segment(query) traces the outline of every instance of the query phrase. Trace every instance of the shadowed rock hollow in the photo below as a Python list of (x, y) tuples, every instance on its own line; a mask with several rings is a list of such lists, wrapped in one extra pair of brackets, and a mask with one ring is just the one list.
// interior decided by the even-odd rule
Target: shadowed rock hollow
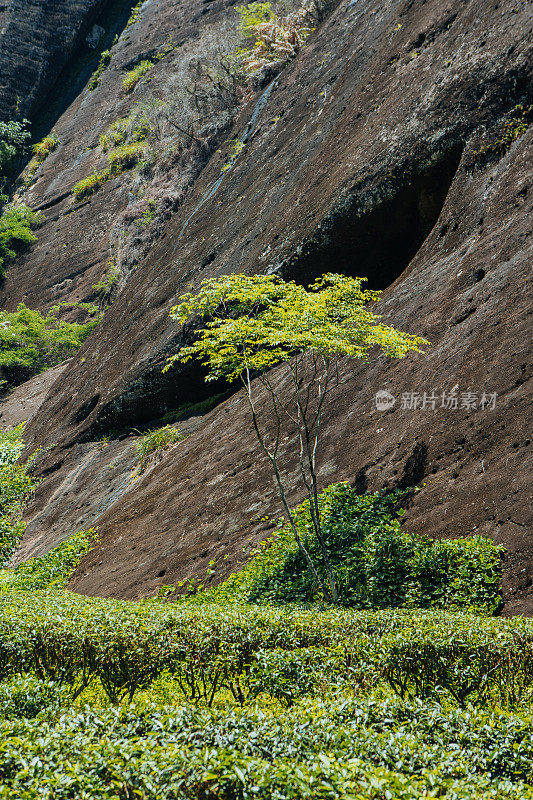
[[(269, 473), (254, 442), (244, 398), (236, 391), (213, 409), (182, 422), (187, 437), (132, 483), (135, 430), (183, 404), (206, 396), (200, 374), (178, 370), (162, 375), (161, 369), (180, 334), (168, 318), (169, 306), (183, 290), (205, 277), (230, 272), (272, 271), (305, 282), (328, 270), (369, 277), (369, 285), (386, 290), (378, 307), (385, 321), (431, 340), (427, 353), (398, 362), (346, 365), (347, 384), (327, 409), (321, 478), (322, 487), (343, 478), (369, 486), (424, 484), (407, 511), (404, 524), (418, 533), (444, 538), (484, 533), (509, 549), (504, 561), (506, 613), (533, 613), (533, 548), (529, 491), (530, 443), (531, 298), (527, 291), (531, 260), (531, 127), (515, 136), (517, 114), (531, 102), (531, 23), (526, 2), (500, 2), (343, 0), (313, 35), (299, 56), (282, 72), (237, 163), (205, 203), (199, 203), (219, 178), (225, 152), (214, 152), (167, 217), (158, 237), (95, 331), (49, 389), (26, 429), (31, 447), (45, 446), (39, 467), (45, 477), (27, 514), (29, 524), (17, 559), (44, 553), (76, 530), (98, 524), (101, 542), (82, 562), (70, 586), (86, 594), (139, 597), (188, 577), (204, 576), (208, 562), (217, 558), (217, 581), (235, 567), (244, 547), (266, 535), (257, 519), (281, 511)], [(163, 1), (148, 5), (140, 21), (120, 38), (108, 77), (96, 91), (79, 95), (54, 126), (62, 142), (26, 196), (47, 215), (38, 243), (10, 269), (3, 293), (5, 309), (21, 300), (44, 307), (54, 299), (88, 299), (92, 282), (105, 271), (110, 226), (128, 204), (128, 174), (119, 177), (79, 207), (67, 193), (99, 156), (89, 145), (130, 103), (120, 92), (123, 67), (177, 30), (185, 42), (203, 26), (234, 12), (224, 3), (182, 5)], [(378, 411), (373, 398), (380, 388), (392, 392), (397, 401), (387, 412)], [(244, 106), (228, 139), (244, 129), (258, 95)], [(441, 395), (456, 390), (459, 408), (441, 408)], [(425, 408), (406, 408), (411, 393), (426, 394)], [(160, 61), (161, 76), (176, 67), (172, 59)], [(294, 479), (289, 501), (300, 500)], [(476, 406), (468, 408), (467, 392), (475, 394)], [(494, 400), (481, 409), (483, 392)]]

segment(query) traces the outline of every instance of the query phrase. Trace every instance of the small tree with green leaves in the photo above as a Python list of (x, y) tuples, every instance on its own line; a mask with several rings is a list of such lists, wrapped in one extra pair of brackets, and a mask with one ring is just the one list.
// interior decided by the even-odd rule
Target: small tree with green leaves
[[(421, 348), (427, 341), (382, 324), (379, 317), (367, 308), (367, 304), (377, 300), (381, 292), (361, 289), (364, 279), (327, 273), (308, 288), (267, 275), (231, 275), (204, 281), (199, 291), (183, 295), (171, 310), (171, 316), (182, 324), (194, 319), (199, 323), (192, 342), (169, 359), (166, 370), (174, 363), (197, 359), (207, 368), (206, 380), (241, 381), (250, 406), (253, 426), (260, 445), (272, 467), (282, 502), (294, 535), (322, 597), (338, 602), (338, 589), (321, 523), (317, 474), (320, 436), (326, 399), (345, 381), (341, 364), (342, 358), (368, 360), (375, 351), (391, 358), (404, 358), (410, 351), (423, 352)], [(310, 515), (327, 580), (322, 580), (319, 567), (313, 560), (288, 503), (284, 479), (280, 470), (281, 445), (287, 424), (296, 435), (300, 478), (310, 503)], [(265, 390), (271, 412), (266, 420), (261, 420), (257, 394)], [(284, 381), (272, 373), (272, 368), (282, 364)]]

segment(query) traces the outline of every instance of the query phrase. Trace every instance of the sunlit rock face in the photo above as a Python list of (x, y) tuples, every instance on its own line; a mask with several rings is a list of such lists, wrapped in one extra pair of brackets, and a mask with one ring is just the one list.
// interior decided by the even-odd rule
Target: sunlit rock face
[[(321, 486), (344, 479), (372, 489), (388, 485), (421, 485), (403, 520), (412, 531), (442, 538), (484, 533), (509, 549), (504, 563), (506, 612), (533, 613), (533, 545), (527, 499), (531, 445), (526, 431), (531, 408), (529, 343), (531, 300), (526, 288), (531, 259), (531, 128), (512, 134), (519, 107), (531, 103), (531, 44), (526, 3), (428, 0), (424, 3), (341, 0), (281, 75), (254, 123), (256, 127), (231, 170), (220, 180), (232, 144), (253, 118), (261, 90), (246, 97), (216, 150), (200, 152), (187, 183), (175, 164), (168, 175), (181, 192), (96, 330), (49, 389), (43, 390), (26, 432), (31, 447), (45, 447), (39, 464), (44, 477), (28, 515), (29, 523), (18, 559), (45, 552), (77, 530), (98, 524), (101, 542), (82, 562), (71, 584), (77, 592), (136, 598), (192, 576), (204, 578), (209, 562), (217, 558), (217, 580), (236, 567), (244, 546), (267, 535), (258, 519), (281, 512), (269, 471), (256, 447), (245, 401), (237, 391), (208, 413), (194, 412), (185, 423), (187, 438), (131, 484), (138, 426), (158, 424), (165, 413), (205, 398), (207, 390), (198, 371), (161, 372), (180, 335), (167, 313), (179, 294), (208, 276), (229, 272), (274, 271), (304, 283), (329, 270), (367, 276), (371, 286), (385, 290), (379, 308), (386, 322), (431, 340), (425, 356), (347, 367), (345, 388), (328, 407), (324, 425)], [(187, 43), (196, 42), (205, 27), (232, 18), (231, 2), (148, 2), (137, 22), (119, 37), (110, 66), (97, 90), (82, 89), (54, 123), (61, 142), (24, 196), (47, 216), (36, 243), (9, 272), (0, 297), (4, 309), (24, 299), (32, 306), (91, 299), (91, 287), (106, 272), (111, 231), (120, 215), (131, 213), (131, 174), (120, 175), (84, 203), (73, 203), (71, 186), (104, 163), (97, 136), (142, 98), (141, 88), (126, 96), (122, 88), (125, 71), (173, 38), (177, 49), (154, 66), (151, 86), (164, 88), (181, 67)], [(284, 441), (290, 503), (301, 501), (294, 470), (294, 442)]]

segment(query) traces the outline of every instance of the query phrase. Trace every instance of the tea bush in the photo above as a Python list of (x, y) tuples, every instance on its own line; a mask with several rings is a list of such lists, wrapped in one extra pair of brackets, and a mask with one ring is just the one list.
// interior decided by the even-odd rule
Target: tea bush
[(49, 681), (41, 681), (33, 676), (20, 676), (8, 682), (0, 683), (0, 718), (8, 719), (35, 718), (39, 713), (52, 706), (57, 708), (60, 698), (60, 690), (57, 684)]
[(15, 312), (0, 312), (0, 372), (4, 379), (5, 387), (10, 388), (23, 382), (74, 354), (81, 346), (83, 342), (99, 322), (99, 316), (93, 312), (86, 323), (68, 323), (58, 318), (57, 313), (58, 309), (50, 309), (44, 317), (39, 311), (30, 309), (21, 302)]
[(391, 699), (342, 697), (311, 701), (285, 713), (270, 709), (201, 711), (188, 707), (149, 707), (143, 712), (117, 710), (73, 712), (27, 719), (9, 719), (0, 726), (0, 798), (25, 798), (93, 800), (135, 797), (144, 800), (210, 799), (319, 800), (410, 800), (437, 797), (447, 800), (496, 800), (532, 798), (530, 718), (500, 712), (456, 711), (445, 713), (439, 705), (401, 704)]
[[(0, 606), (0, 701), (6, 709), (0, 728), (0, 797), (12, 798), (169, 798), (343, 798), (347, 800), (442, 797), (452, 800), (533, 797), (533, 748), (530, 733), (531, 666), (524, 671), (533, 643), (531, 621), (482, 619), (471, 615), (405, 611), (371, 612), (301, 610), (295, 607), (279, 611), (246, 607), (228, 611), (223, 606), (170, 608), (155, 602), (124, 603), (49, 592), (43, 593), (16, 592)], [(473, 692), (464, 707), (428, 674), (428, 684), (402, 699), (378, 681), (387, 669), (382, 665), (400, 644), (406, 650), (397, 670), (412, 673), (422, 643), (433, 644), (452, 669), (458, 647), (485, 671), (485, 686), (494, 688), (494, 695)], [(170, 705), (154, 703), (155, 690), (134, 701), (130, 708), (109, 709), (92, 698), (93, 707), (65, 710), (70, 701), (59, 686), (65, 682), (80, 693), (98, 675), (113, 703), (130, 694), (127, 686), (148, 687), (158, 669), (173, 672), (178, 698)], [(498, 709), (503, 683), (521, 672), (520, 711)], [(14, 714), (10, 691), (22, 702), (25, 677), (9, 680), (9, 675), (29, 673), (40, 676), (27, 691), (30, 708)], [(483, 660), (490, 649), (501, 658), (515, 659), (510, 676), (497, 675), (497, 659)], [(55, 679), (55, 695), (43, 697), (50, 678)]]
[[(142, 690), (165, 672), (173, 675), (180, 692), (188, 701), (212, 704), (219, 695), (229, 691), (243, 703), (257, 694), (258, 670), (277, 672), (275, 682), (263, 681), (263, 689), (282, 699), (298, 696), (301, 681), (342, 683), (364, 687), (383, 680), (396, 692), (405, 697), (446, 696), (461, 704), (469, 700), (484, 704), (496, 702), (510, 707), (530, 700), (533, 677), (533, 626), (526, 620), (496, 620), (473, 615), (415, 611), (320, 611), (288, 607), (279, 610), (240, 605), (190, 605), (183, 602), (176, 607), (156, 601), (132, 603), (78, 597), (57, 592), (27, 592), (6, 588), (0, 610), (0, 679), (25, 672), (66, 684), (75, 695), (96, 679), (113, 702)], [(316, 648), (322, 648), (327, 670), (315, 659)], [(274, 651), (296, 653), (286, 664)]]

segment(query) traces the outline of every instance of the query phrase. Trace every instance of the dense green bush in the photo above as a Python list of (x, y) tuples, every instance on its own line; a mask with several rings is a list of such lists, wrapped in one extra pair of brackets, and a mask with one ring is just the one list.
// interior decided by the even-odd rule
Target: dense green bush
[(8, 587), (0, 607), (0, 679), (25, 672), (67, 684), (75, 694), (97, 679), (113, 702), (136, 693), (165, 672), (172, 673), (183, 696), (190, 701), (210, 704), (222, 693), (229, 691), (246, 699), (257, 693), (253, 683), (264, 660), (272, 673), (277, 657), (274, 651), (299, 652), (291, 663), (278, 659), (278, 676), (262, 688), (273, 687), (273, 697), (298, 697), (300, 680), (320, 682), (312, 673), (317, 664), (315, 648), (324, 648), (323, 659), (330, 665), (320, 679), (363, 686), (382, 679), (403, 696), (445, 695), (462, 704), (467, 700), (515, 705), (529, 701), (533, 679), (533, 625), (527, 621), (490, 619), (472, 615), (414, 611), (361, 612), (304, 610), (288, 606), (278, 610), (248, 606), (179, 604), (176, 608), (153, 601), (138, 604), (78, 597), (69, 593), (9, 591)]
[(0, 569), (5, 564), (18, 544), (25, 527), (21, 519), (22, 512), (25, 505), (34, 492), (38, 482), (31, 474), (35, 459), (35, 455), (24, 463), (18, 463), (25, 445), (22, 437), (24, 425), (20, 425), (10, 430), (0, 432)]
[[(407, 534), (400, 525), (402, 491), (359, 494), (346, 483), (332, 484), (321, 494), (320, 501), (325, 540), (338, 583), (340, 600), (343, 605), (361, 608), (436, 607), (472, 610), (492, 614), (501, 606), (501, 549), (490, 540), (479, 536), (451, 541), (436, 541)], [(234, 596), (244, 601), (263, 603), (296, 601), (307, 602), (318, 599), (314, 584), (289, 526), (283, 524), (258, 550), (243, 570), (209, 593), (214, 599), (224, 596), (227, 602)], [(317, 565), (323, 570), (319, 547), (313, 531), (307, 502), (295, 512), (300, 535)]]
[(10, 681), (0, 684), (0, 719), (7, 719), (34, 718), (41, 712), (52, 707), (57, 707), (60, 699), (60, 690), (58, 685), (50, 681), (41, 681), (33, 676), (20, 676)]
[[(0, 121), (0, 189), (1, 191), (3, 181), (8, 175), (17, 156), (23, 152), (31, 135), (28, 130), (29, 123), (27, 119), (20, 121)], [(2, 204), (0, 201), (0, 208)]]
[[(380, 692), (361, 697), (348, 692), (304, 700), (286, 712), (277, 707), (199, 709), (189, 706), (141, 706), (131, 709), (85, 710), (55, 713), (52, 697), (35, 720), (11, 718), (0, 724), (0, 797), (8, 799), (71, 800), (121, 800), (134, 797), (143, 800), (248, 800), (253, 797), (268, 800), (405, 800), (441, 798), (448, 800), (526, 800), (533, 797), (532, 780), (533, 751), (530, 715), (470, 708), (463, 710), (433, 702), (403, 701)], [(41, 702), (37, 695), (35, 711)]]
[(90, 317), (86, 323), (68, 323), (57, 318), (58, 308), (53, 308), (44, 317), (39, 311), (30, 309), (21, 303), (15, 312), (0, 312), (0, 371), (4, 380), (4, 388), (10, 388), (69, 357), (78, 350), (83, 342), (98, 323), (99, 318), (94, 309), (89, 309)]
[(95, 528), (78, 532), (43, 556), (32, 558), (11, 569), (0, 570), (0, 597), (3, 593), (16, 590), (32, 591), (44, 589), (61, 589), (66, 586), (80, 560), (93, 547), (96, 536)]
[(15, 258), (18, 250), (36, 241), (37, 237), (33, 234), (33, 229), (39, 225), (44, 219), (42, 214), (33, 212), (28, 206), (23, 203), (19, 205), (9, 205), (4, 208), (0, 216), (0, 279), (5, 278), (6, 265), (9, 260)]

